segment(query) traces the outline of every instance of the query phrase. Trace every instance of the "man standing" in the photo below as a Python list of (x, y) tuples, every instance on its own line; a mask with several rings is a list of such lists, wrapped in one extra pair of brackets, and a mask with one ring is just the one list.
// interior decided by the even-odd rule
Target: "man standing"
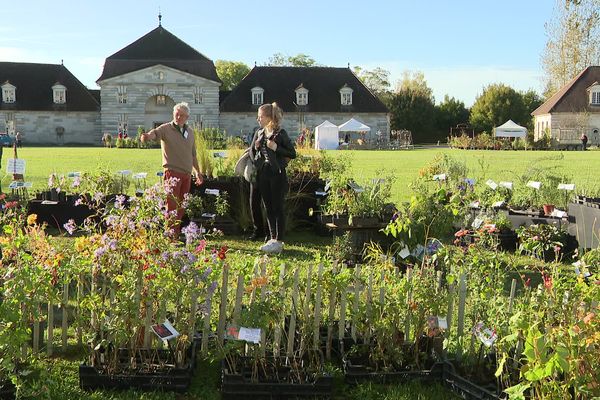
[(156, 128), (140, 135), (141, 143), (151, 140), (161, 140), (162, 164), (164, 171), (164, 179), (169, 180), (174, 177), (176, 182), (167, 200), (167, 209), (172, 217), (174, 213), (176, 218), (172, 225), (174, 239), (178, 237), (181, 229), (180, 223), (184, 213), (182, 202), (185, 194), (189, 193), (191, 186), (191, 174), (194, 173), (196, 185), (201, 185), (203, 181), (203, 176), (200, 170), (196, 154), (194, 133), (186, 123), (189, 117), (190, 111), (187, 103), (182, 102), (175, 105), (173, 109), (173, 121), (163, 124)]
[(587, 146), (588, 138), (586, 134), (584, 133), (583, 132), (580, 139), (582, 143), (582, 148), (584, 151), (587, 150)]

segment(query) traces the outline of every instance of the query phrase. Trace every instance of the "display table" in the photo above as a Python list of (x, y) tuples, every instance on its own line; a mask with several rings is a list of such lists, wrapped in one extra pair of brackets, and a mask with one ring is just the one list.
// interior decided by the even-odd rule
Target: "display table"
[(62, 226), (72, 218), (77, 226), (82, 224), (86, 218), (95, 214), (95, 211), (84, 205), (80, 205), (76, 206), (72, 203), (42, 200), (30, 200), (28, 203), (28, 209), (27, 214), (37, 214), (37, 223), (41, 224), (45, 223), (49, 226), (55, 227), (60, 229), (64, 229)]

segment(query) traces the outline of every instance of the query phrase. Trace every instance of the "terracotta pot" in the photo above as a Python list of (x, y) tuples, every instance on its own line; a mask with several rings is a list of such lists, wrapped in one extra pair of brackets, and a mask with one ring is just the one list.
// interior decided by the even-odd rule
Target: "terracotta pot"
[(543, 206), (543, 210), (545, 215), (550, 215), (554, 210), (555, 206), (551, 204), (544, 204)]

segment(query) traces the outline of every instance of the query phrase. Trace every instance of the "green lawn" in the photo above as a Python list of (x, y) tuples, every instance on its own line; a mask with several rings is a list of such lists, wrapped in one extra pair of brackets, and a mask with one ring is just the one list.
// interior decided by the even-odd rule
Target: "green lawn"
[[(578, 188), (600, 189), (596, 173), (600, 168), (600, 152), (592, 151), (555, 152), (545, 151), (477, 151), (440, 148), (393, 151), (328, 151), (332, 155), (347, 155), (351, 157), (351, 172), (359, 182), (380, 176), (380, 171), (393, 171), (398, 178), (394, 186), (393, 200), (397, 202), (408, 199), (410, 192), (408, 185), (418, 177), (419, 170), (425, 166), (439, 153), (446, 153), (467, 165), (473, 178), (480, 180), (494, 179), (498, 180), (516, 181), (516, 177), (532, 166), (547, 168), (557, 168), (572, 178), (571, 182), (576, 184)], [(102, 167), (115, 171), (127, 169), (133, 172), (148, 172), (148, 185), (157, 181), (156, 172), (161, 170), (161, 160), (160, 149), (112, 149), (97, 147), (27, 147), (19, 150), (19, 157), (26, 161), (25, 181), (33, 182), (33, 192), (45, 189), (49, 173), (66, 174), (73, 171), (95, 171)], [(12, 149), (5, 149), (2, 165), (2, 184), (5, 189), (12, 177), (6, 173), (6, 160), (12, 157)]]

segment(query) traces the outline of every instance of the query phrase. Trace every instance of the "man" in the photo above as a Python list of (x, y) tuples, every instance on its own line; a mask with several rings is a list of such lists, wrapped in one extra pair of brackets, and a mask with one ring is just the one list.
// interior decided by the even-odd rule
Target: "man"
[(191, 185), (191, 174), (194, 173), (196, 185), (201, 185), (204, 179), (199, 167), (196, 152), (194, 134), (186, 123), (189, 117), (190, 111), (187, 103), (182, 102), (175, 105), (173, 109), (173, 121), (164, 124), (146, 133), (142, 133), (140, 138), (142, 143), (151, 140), (161, 140), (162, 162), (164, 170), (164, 180), (175, 178), (176, 182), (167, 200), (167, 209), (172, 216), (175, 212), (176, 220), (172, 226), (174, 238), (178, 238), (181, 228), (180, 224), (184, 211), (181, 205), (185, 194), (189, 193)]

